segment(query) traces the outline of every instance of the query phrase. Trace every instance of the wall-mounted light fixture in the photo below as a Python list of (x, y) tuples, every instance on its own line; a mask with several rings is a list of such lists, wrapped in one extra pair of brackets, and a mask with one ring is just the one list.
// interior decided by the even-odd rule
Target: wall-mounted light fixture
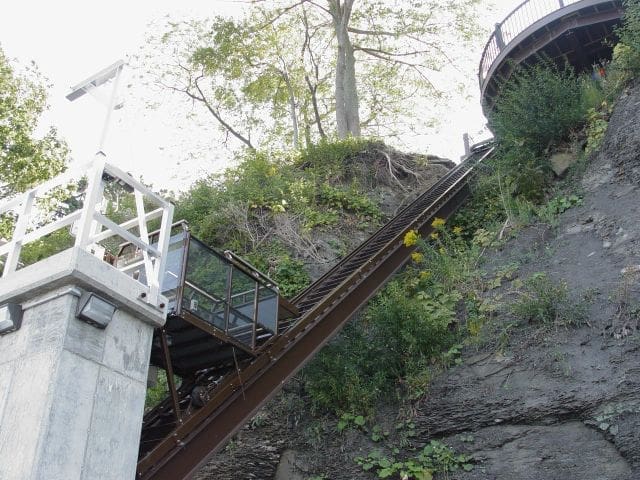
[(22, 321), (22, 310), (21, 305), (13, 303), (7, 303), (0, 306), (0, 335), (4, 335), (10, 333), (19, 329)]
[(91, 292), (84, 292), (79, 300), (76, 314), (77, 318), (98, 328), (103, 329), (111, 322), (117, 308), (114, 304)]

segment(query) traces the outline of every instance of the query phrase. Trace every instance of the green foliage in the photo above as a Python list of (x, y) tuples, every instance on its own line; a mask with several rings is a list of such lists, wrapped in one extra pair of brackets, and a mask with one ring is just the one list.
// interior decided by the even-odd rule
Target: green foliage
[(496, 162), (500, 173), (498, 180), (501, 188), (501, 201), (507, 210), (509, 206), (504, 204), (512, 198), (519, 197), (531, 202), (538, 203), (543, 200), (549, 187), (549, 183), (552, 177), (547, 158), (543, 155), (535, 153), (530, 147), (522, 146), (512, 146), (508, 149), (505, 144), (497, 154)]
[(602, 106), (602, 110), (598, 110), (594, 108), (589, 108), (587, 116), (587, 143), (585, 149), (585, 154), (589, 155), (600, 147), (608, 127), (608, 117), (611, 112), (606, 103), (606, 101)]
[(562, 213), (573, 207), (582, 205), (582, 198), (574, 194), (567, 196), (557, 196), (549, 200), (546, 205), (543, 206), (538, 209), (538, 215), (542, 218), (548, 220), (551, 224), (553, 219)]
[(366, 422), (364, 416), (360, 415), (356, 415), (348, 413), (341, 414), (341, 416), (336, 428), (339, 433), (342, 433), (345, 429), (349, 428), (353, 428), (360, 429), (364, 428)]
[(75, 239), (67, 229), (61, 229), (24, 246), (21, 252), (20, 260), (25, 265), (29, 265), (48, 257), (73, 246)]
[(500, 177), (489, 161), (489, 163), (480, 164), (479, 168), (483, 169), (482, 173), (472, 180), (469, 187), (472, 189), (471, 199), (468, 203), (468, 206), (464, 206), (458, 210), (450, 220), (451, 225), (459, 226), (462, 230), (462, 237), (469, 242), (479, 230), (486, 230), (487, 226), (497, 223), (503, 222), (505, 218), (505, 211), (502, 199), (500, 184)]
[[(419, 240), (421, 247), (414, 255), (414, 264), (398, 279), (389, 283), (371, 302), (363, 317), (349, 324), (339, 338), (323, 350), (305, 370), (305, 384), (314, 408), (340, 413), (361, 412), (370, 413), (377, 402), (394, 394), (403, 398), (417, 399), (426, 393), (435, 368), (441, 368), (459, 363), (461, 345), (458, 314), (461, 301), (475, 298), (474, 286), (478, 281), (479, 273), (477, 267), (481, 250), (479, 246), (466, 243), (459, 226), (448, 232), (443, 220), (435, 219), (437, 237), (428, 244)], [(476, 321), (481, 322), (480, 313), (476, 317)], [(428, 270), (423, 269), (423, 263), (429, 266)]]
[(149, 410), (157, 405), (167, 397), (169, 391), (166, 371), (159, 368), (158, 373), (157, 382), (155, 386), (147, 388), (145, 402), (145, 410)]
[(389, 431), (384, 429), (379, 425), (374, 425), (371, 430), (371, 435), (370, 437), (373, 442), (379, 442), (383, 440), (388, 437), (390, 433)]
[(329, 410), (339, 414), (353, 412), (362, 412), (367, 415), (371, 413), (373, 407), (382, 394), (388, 392), (392, 385), (382, 364), (375, 358), (363, 319), (356, 319), (347, 324), (340, 337), (322, 350), (304, 370), (305, 388), (311, 399), (311, 405), (314, 410)]
[(22, 191), (51, 177), (56, 175), (64, 170), (68, 152), (67, 146), (57, 135), (55, 128), (51, 127), (42, 138), (36, 138), (35, 131), (40, 117), (47, 107), (46, 100), (46, 88), (42, 79), (35, 66), (23, 73), (19, 73), (0, 49), (0, 198)]
[(377, 204), (367, 197), (359, 194), (358, 189), (353, 187), (348, 189), (339, 188), (328, 185), (321, 185), (318, 197), (319, 203), (335, 209), (339, 209), (351, 212), (375, 219), (380, 218), (382, 214)]
[(405, 480), (431, 480), (436, 473), (446, 474), (460, 470), (469, 471), (474, 469), (469, 456), (462, 454), (456, 454), (452, 448), (441, 442), (432, 439), (416, 457), (404, 460), (397, 460), (394, 456), (387, 457), (379, 450), (372, 451), (365, 457), (356, 457), (355, 461), (361, 466), (364, 471), (373, 471), (380, 478), (399, 478)]
[(286, 255), (280, 256), (272, 278), (280, 285), (280, 294), (286, 297), (291, 297), (298, 293), (305, 288), (311, 283), (309, 275), (301, 261), (293, 259)]
[(524, 288), (517, 292), (517, 299), (511, 306), (512, 313), (519, 318), (534, 323), (557, 326), (577, 325), (583, 320), (586, 313), (582, 304), (576, 303), (570, 299), (567, 284), (563, 282), (553, 282), (544, 272), (537, 272), (524, 282)]
[(351, 179), (353, 175), (349, 175), (349, 164), (351, 159), (365, 151), (371, 146), (373, 140), (360, 137), (349, 137), (345, 139), (330, 139), (324, 138), (317, 142), (305, 146), (300, 152), (296, 163), (305, 169), (310, 168), (320, 177), (336, 180), (339, 179)]
[(619, 42), (614, 51), (613, 65), (618, 68), (629, 72), (634, 75), (640, 72), (640, 2), (637, 0), (623, 0), (624, 13), (622, 21), (622, 25), (617, 31)]
[(503, 146), (503, 150), (510, 150), (524, 147), (535, 159), (544, 152), (550, 145), (566, 138), (571, 130), (583, 122), (586, 111), (583, 98), (582, 82), (570, 68), (559, 69), (546, 61), (529, 67), (518, 67), (509, 80), (502, 86), (501, 93), (490, 120), (492, 129)]
[(339, 339), (320, 353), (305, 371), (306, 386), (315, 409), (326, 409), (338, 412), (371, 412), (376, 401), (398, 388), (405, 391), (411, 397), (417, 397), (424, 393), (430, 378), (429, 367), (433, 361), (452, 347), (457, 336), (451, 327), (455, 317), (455, 307), (460, 297), (458, 293), (435, 290), (407, 296), (407, 285), (394, 280), (374, 300), (367, 311), (366, 317), (351, 325)]
[[(177, 22), (169, 18), (147, 40), (142, 57), (152, 84), (159, 88), (181, 93), (198, 107), (189, 117), (204, 117), (218, 127), (225, 142), (230, 138), (237, 141), (240, 146), (255, 149), (300, 147), (334, 135), (382, 134), (390, 136), (416, 128), (412, 117), (419, 115), (424, 126), (424, 112), (416, 110), (415, 93), (420, 92), (433, 102), (444, 96), (436, 89), (435, 72), (459, 60), (444, 54), (449, 49), (470, 44), (480, 32), (477, 21), (478, 0), (461, 0), (444, 4), (435, 0), (416, 2), (396, 2), (392, 5), (383, 0), (358, 3), (346, 10), (336, 1), (324, 5), (314, 2), (302, 2), (291, 6), (286, 0), (266, 2), (251, 2), (244, 15), (230, 19), (220, 17)], [(337, 38), (356, 46), (354, 54), (338, 61), (337, 56), (345, 50), (338, 45)], [(346, 118), (347, 111), (353, 118), (348, 132), (337, 132), (336, 118)], [(337, 101), (334, 84), (343, 83), (349, 94)], [(344, 82), (346, 70), (355, 71)], [(176, 62), (166, 62), (167, 57), (175, 58)], [(386, 25), (386, 31), (380, 31), (379, 25)]]
[(353, 158), (366, 151), (372, 141), (348, 139), (335, 142), (325, 141), (294, 154), (289, 153), (248, 151), (241, 156), (238, 164), (219, 175), (214, 175), (196, 182), (191, 189), (177, 199), (175, 218), (188, 220), (194, 235), (210, 246), (230, 249), (249, 258), (252, 263), (279, 282), (283, 295), (292, 296), (308, 285), (309, 278), (301, 258), (307, 254), (308, 236), (318, 229), (329, 229), (340, 220), (351, 218), (360, 223), (376, 223), (382, 215), (377, 204), (367, 196), (355, 173), (347, 170)]

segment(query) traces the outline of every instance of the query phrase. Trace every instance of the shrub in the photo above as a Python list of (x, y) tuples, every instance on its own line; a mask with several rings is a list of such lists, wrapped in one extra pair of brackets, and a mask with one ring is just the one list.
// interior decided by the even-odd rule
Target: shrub
[(584, 306), (571, 301), (566, 283), (553, 281), (543, 272), (534, 273), (525, 283), (524, 289), (518, 292), (518, 300), (511, 305), (512, 313), (518, 317), (533, 323), (540, 323), (549, 325), (560, 326), (574, 325), (579, 323), (583, 320), (585, 315)]
[(286, 297), (291, 297), (300, 292), (310, 284), (310, 277), (307, 271), (305, 270), (304, 265), (301, 261), (293, 259), (290, 256), (286, 255), (278, 259), (274, 274), (274, 280), (279, 283), (280, 294)]
[(305, 388), (310, 396), (312, 409), (317, 410), (326, 410), (339, 414), (353, 412), (369, 414), (378, 399), (383, 393), (388, 392), (391, 386), (383, 367), (372, 354), (365, 322), (360, 319), (350, 321), (337, 339), (321, 351), (304, 371)]
[(322, 177), (333, 180), (345, 177), (350, 158), (354, 157), (367, 149), (373, 142), (372, 140), (358, 137), (349, 137), (348, 139), (336, 140), (323, 139), (318, 143), (309, 145), (304, 149), (300, 153), (296, 164), (305, 169), (312, 169)]
[(339, 338), (323, 350), (305, 370), (305, 383), (314, 408), (340, 413), (349, 412), (371, 412), (376, 402), (398, 388), (412, 398), (423, 394), (430, 378), (430, 366), (456, 342), (457, 334), (453, 326), (459, 294), (443, 292), (440, 288), (429, 294), (423, 291), (416, 295), (407, 295), (408, 285), (394, 280), (373, 301), (369, 307), (364, 318), (350, 323)]
[(558, 68), (546, 60), (536, 65), (523, 67), (517, 66), (511, 78), (502, 85), (501, 93), (490, 119), (491, 127), (499, 141), (508, 149), (524, 147), (536, 157), (542, 154), (551, 144), (567, 137), (571, 129), (582, 123), (586, 112), (583, 100), (581, 81), (570, 68)]
[(640, 72), (640, 1), (636, 0), (623, 0), (624, 13), (621, 26), (617, 31), (619, 39), (619, 43), (614, 50), (614, 64), (622, 69), (627, 70), (635, 74)]
[(608, 117), (610, 112), (605, 103), (602, 112), (591, 107), (588, 112), (587, 137), (587, 143), (585, 148), (585, 152), (587, 155), (592, 153), (598, 149), (602, 143), (608, 127)]

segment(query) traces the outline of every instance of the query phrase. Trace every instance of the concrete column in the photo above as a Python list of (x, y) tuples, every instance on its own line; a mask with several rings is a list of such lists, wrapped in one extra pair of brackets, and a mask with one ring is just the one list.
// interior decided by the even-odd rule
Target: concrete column
[[(145, 398), (148, 363), (153, 330), (164, 322), (164, 314), (137, 297), (146, 290), (144, 286), (82, 250), (73, 248), (18, 271), (0, 281), (0, 305), (9, 301), (21, 304), (23, 309), (22, 327), (18, 330), (0, 337), (0, 479), (8, 480), (134, 479), (139, 439)], [(75, 317), (79, 295), (88, 289), (117, 305), (117, 311), (107, 329), (99, 329)]]

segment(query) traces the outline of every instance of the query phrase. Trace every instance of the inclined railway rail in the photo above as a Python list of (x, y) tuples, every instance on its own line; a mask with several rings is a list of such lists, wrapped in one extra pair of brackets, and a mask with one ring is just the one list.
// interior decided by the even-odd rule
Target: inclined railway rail
[[(143, 424), (137, 478), (174, 480), (189, 478), (247, 422), (308, 360), (332, 338), (355, 313), (372, 297), (409, 258), (413, 249), (402, 245), (405, 232), (414, 229), (426, 237), (432, 230), (431, 223), (434, 217), (448, 218), (463, 202), (469, 193), (469, 181), (477, 164), (493, 153), (493, 144), (488, 142), (472, 148), (472, 153), (338, 264), (288, 303), (281, 299), (281, 312), (271, 335), (263, 335), (262, 343), (256, 344), (255, 326), (252, 346), (227, 337), (204, 324), (202, 332), (193, 326), (200, 325), (197, 312), (175, 310), (164, 329), (157, 333), (152, 362), (167, 369), (172, 394), (146, 415)], [(188, 351), (190, 355), (203, 355), (206, 361), (179, 362), (182, 382), (178, 388), (173, 383), (172, 359), (180, 360), (186, 356), (182, 350)], [(261, 283), (256, 289), (271, 287), (268, 283)], [(181, 334), (183, 342), (176, 340)]]

